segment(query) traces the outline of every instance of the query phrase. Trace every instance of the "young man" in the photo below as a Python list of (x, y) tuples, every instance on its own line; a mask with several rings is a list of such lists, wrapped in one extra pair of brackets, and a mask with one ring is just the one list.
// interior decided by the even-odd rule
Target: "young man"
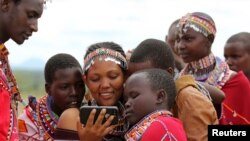
[[(211, 101), (204, 95), (198, 90), (200, 90), (192, 76), (187, 75), (179, 78), (175, 81), (177, 92), (175, 104), (173, 108), (173, 112), (174, 116), (180, 119), (183, 123), (184, 128), (186, 132), (188, 140), (204, 141), (207, 140), (207, 136), (208, 130), (207, 125), (218, 124), (218, 121), (215, 109)], [(174, 78), (174, 69), (175, 65), (174, 62), (174, 58), (171, 50), (165, 42), (159, 40), (153, 39), (146, 39), (139, 44), (134, 50), (131, 56), (130, 61), (128, 64), (128, 75), (140, 70), (151, 68), (159, 68), (164, 70), (170, 73)]]
[(7, 40), (11, 39), (18, 44), (21, 44), (31, 36), (33, 32), (38, 32), (38, 20), (41, 16), (43, 12), (44, 2), (46, 0), (0, 0), (0, 103), (2, 104), (0, 110), (1, 119), (0, 120), (0, 140), (16, 140), (18, 139), (16, 127), (17, 125), (16, 115), (17, 116), (16, 110), (17, 106), (17, 101), (21, 100), (20, 93), (19, 93), (15, 78), (13, 74), (9, 65), (8, 58), (8, 51), (4, 44)]

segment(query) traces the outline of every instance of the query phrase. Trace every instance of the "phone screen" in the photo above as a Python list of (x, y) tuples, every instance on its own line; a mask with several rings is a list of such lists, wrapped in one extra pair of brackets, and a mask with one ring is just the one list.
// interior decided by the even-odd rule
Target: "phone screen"
[(96, 121), (102, 109), (106, 109), (106, 113), (103, 119), (102, 123), (105, 123), (108, 118), (110, 115), (114, 115), (115, 116), (111, 124), (111, 125), (115, 125), (118, 124), (118, 107), (114, 106), (81, 106), (80, 111), (80, 120), (82, 124), (86, 125), (88, 118), (92, 110), (92, 109), (96, 109), (96, 113), (94, 118), (94, 122)]

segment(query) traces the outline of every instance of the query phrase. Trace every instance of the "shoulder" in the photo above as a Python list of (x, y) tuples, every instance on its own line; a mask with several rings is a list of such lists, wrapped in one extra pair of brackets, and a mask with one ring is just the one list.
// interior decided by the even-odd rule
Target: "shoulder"
[(186, 87), (180, 90), (177, 95), (176, 100), (177, 104), (179, 102), (183, 103), (181, 102), (194, 101), (201, 101), (199, 102), (205, 101), (211, 103), (211, 101), (196, 88), (192, 86), (186, 86)]
[(79, 117), (79, 109), (75, 108), (68, 108), (70, 109), (66, 109), (61, 115), (59, 119), (57, 124), (57, 128), (67, 129), (72, 130), (77, 130), (76, 125), (77, 125), (77, 121)]
[(175, 82), (177, 92), (178, 93), (183, 89), (189, 86), (196, 87), (196, 83), (194, 77), (191, 75), (184, 75), (180, 76), (177, 80), (176, 78)]
[(230, 78), (225, 84), (222, 88), (223, 89), (228, 88), (232, 89), (233, 88), (239, 89), (243, 88), (247, 88), (250, 87), (250, 84), (248, 79), (244, 74), (242, 71), (240, 71), (237, 73), (234, 72), (231, 76)]
[[(186, 137), (184, 129), (182, 124), (178, 119), (171, 117), (170, 117), (161, 116), (152, 122), (143, 135), (142, 140), (142, 141), (159, 140), (165, 140), (166, 138), (166, 137), (178, 139), (185, 139)], [(170, 135), (171, 133), (171, 137)]]

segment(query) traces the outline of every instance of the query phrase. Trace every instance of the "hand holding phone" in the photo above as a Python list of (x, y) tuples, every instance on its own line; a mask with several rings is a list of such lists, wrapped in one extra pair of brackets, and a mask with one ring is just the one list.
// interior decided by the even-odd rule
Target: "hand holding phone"
[(103, 118), (102, 123), (102, 124), (106, 122), (108, 118), (112, 115), (114, 116), (114, 120), (113, 118), (111, 125), (115, 125), (118, 124), (118, 108), (115, 106), (81, 106), (80, 111), (80, 120), (82, 124), (86, 125), (87, 122), (90, 114), (93, 109), (96, 109), (96, 112), (94, 118), (94, 123), (95, 123), (98, 117), (99, 116), (102, 109), (106, 109), (106, 112)]

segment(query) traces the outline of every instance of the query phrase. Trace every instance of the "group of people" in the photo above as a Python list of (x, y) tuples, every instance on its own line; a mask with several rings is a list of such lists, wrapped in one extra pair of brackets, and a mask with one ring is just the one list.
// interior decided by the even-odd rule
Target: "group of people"
[[(42, 140), (72, 140), (91, 141), (112, 140), (116, 141), (123, 140), (131, 141), (174, 140), (184, 141), (188, 140), (203, 141), (208, 140), (208, 125), (235, 125), (250, 124), (250, 101), (250, 32), (241, 32), (232, 36), (226, 41), (224, 50), (225, 62), (210, 51), (216, 34), (215, 22), (208, 14), (200, 12), (189, 13), (173, 22), (169, 29), (165, 42), (157, 39), (145, 39), (134, 48), (126, 54), (122, 47), (114, 42), (98, 42), (89, 46), (84, 56), (84, 66), (82, 67), (75, 57), (66, 53), (58, 53), (47, 60), (44, 70), (45, 86), (46, 95), (38, 99), (30, 95), (27, 105), (18, 117), (17, 111), (18, 101), (22, 101), (15, 78), (11, 70), (8, 60), (8, 51), (4, 43), (10, 39), (21, 45), (34, 32), (38, 31), (38, 20), (42, 14), (45, 0), (2, 0), (0, 5), (0, 101), (3, 105), (0, 109), (0, 140)], [(95, 122), (96, 109), (92, 110), (85, 126), (80, 121), (80, 105), (99, 106), (116, 106), (118, 110), (118, 125), (112, 125), (113, 115), (107, 117), (106, 109), (102, 109)], [(86, 98), (86, 93), (91, 94), (90, 98)], [(103, 123), (104, 118), (108, 119)]]

